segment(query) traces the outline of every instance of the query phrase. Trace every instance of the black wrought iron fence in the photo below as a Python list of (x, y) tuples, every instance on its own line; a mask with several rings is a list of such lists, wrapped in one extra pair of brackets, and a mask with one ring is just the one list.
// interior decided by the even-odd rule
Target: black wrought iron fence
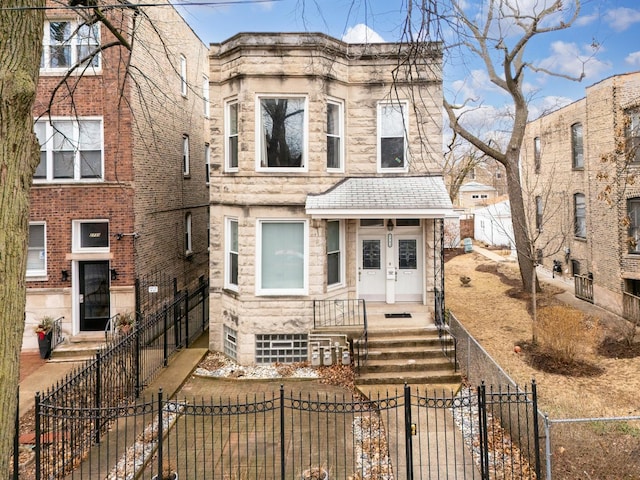
[[(535, 390), (508, 390), (466, 389), (459, 393), (426, 394), (407, 386), (401, 391), (366, 399), (349, 394), (285, 393), (284, 386), (278, 391), (228, 399), (196, 398), (165, 399), (162, 393), (128, 406), (66, 408), (44, 405), (39, 414), (49, 428), (73, 417), (91, 425), (105, 424), (105, 434), (82, 450), (69, 447), (79, 439), (62, 429), (42, 431), (38, 438), (59, 439), (62, 445), (55, 448), (57, 471), (44, 466), (36, 478), (61, 478), (63, 471), (68, 479), (117, 479), (152, 478), (165, 467), (175, 471), (180, 479), (210, 478), (247, 480), (278, 479), (369, 479), (392, 478), (399, 480), (440, 478), (455, 479), (539, 479), (539, 458), (535, 456), (536, 445), (529, 445), (528, 438), (536, 438)], [(51, 449), (40, 442), (35, 447), (40, 451)], [(517, 428), (510, 426), (514, 417), (519, 419)]]
[(163, 306), (159, 311), (142, 316), (129, 333), (113, 333), (110, 342), (95, 355), (42, 394), (36, 394), (35, 462), (38, 467), (37, 479), (62, 478), (73, 470), (95, 445), (101, 444), (115, 421), (141, 393), (143, 389), (158, 373), (178, 349), (185, 347), (205, 330), (208, 323), (208, 284), (204, 281), (192, 292), (185, 291), (175, 295), (172, 302)]

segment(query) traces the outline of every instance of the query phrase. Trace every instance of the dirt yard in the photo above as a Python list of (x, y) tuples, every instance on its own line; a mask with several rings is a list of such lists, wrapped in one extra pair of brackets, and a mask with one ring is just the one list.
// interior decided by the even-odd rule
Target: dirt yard
[[(476, 253), (457, 256), (446, 263), (446, 298), (447, 306), (470, 332), (517, 383), (526, 384), (535, 378), (538, 386), (540, 408), (552, 417), (591, 417), (640, 415), (640, 355), (633, 358), (608, 358), (599, 354), (596, 348), (587, 353), (585, 360), (603, 369), (599, 372), (574, 376), (549, 373), (532, 368), (527, 361), (527, 349), (532, 339), (532, 318), (529, 312), (530, 295), (521, 293), (519, 275), (515, 263), (496, 263)], [(538, 296), (538, 308), (558, 302), (553, 296), (560, 291), (555, 287), (542, 283), (543, 292)], [(601, 325), (601, 339), (617, 333), (615, 327)], [(472, 279), (468, 287), (463, 287), (459, 279), (460, 275), (466, 275)], [(521, 346), (522, 350), (519, 354), (514, 352), (515, 345)]]
[[(452, 257), (446, 264), (446, 305), (503, 369), (519, 384), (524, 385), (535, 379), (538, 386), (539, 409), (553, 419), (634, 416), (640, 416), (640, 347), (626, 348), (622, 342), (603, 344), (605, 337), (620, 337), (619, 325), (605, 314), (603, 318), (593, 317), (587, 321), (598, 335), (593, 347), (584, 353), (579, 368), (569, 368), (563, 373), (549, 373), (550, 362), (541, 362), (542, 368), (533, 368), (536, 350), (531, 344), (532, 336), (531, 297), (522, 291), (516, 263), (497, 263), (475, 252)], [(553, 479), (640, 479), (640, 421), (623, 423), (552, 424)], [(563, 291), (551, 285), (542, 283), (543, 292), (538, 296), (538, 308), (560, 303), (556, 295)], [(468, 286), (462, 286), (461, 275), (472, 278)], [(517, 346), (521, 348), (519, 354), (513, 349)], [(612, 351), (620, 353), (618, 357), (611, 355)]]

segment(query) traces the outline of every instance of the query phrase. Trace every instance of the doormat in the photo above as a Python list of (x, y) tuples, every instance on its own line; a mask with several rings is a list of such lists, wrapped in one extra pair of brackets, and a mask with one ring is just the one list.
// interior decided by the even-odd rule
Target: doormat
[(386, 313), (385, 316), (385, 318), (412, 318), (412, 315), (409, 313)]

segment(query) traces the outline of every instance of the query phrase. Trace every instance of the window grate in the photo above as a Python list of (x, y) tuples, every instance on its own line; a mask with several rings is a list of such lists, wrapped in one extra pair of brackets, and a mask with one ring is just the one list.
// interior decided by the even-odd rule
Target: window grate
[(263, 335), (256, 335), (256, 363), (261, 364), (302, 362), (307, 360), (308, 350), (308, 338), (307, 334), (265, 334)]
[(230, 358), (237, 361), (237, 331), (231, 328), (224, 324), (223, 328), (224, 342), (223, 340), (224, 348), (224, 353)]

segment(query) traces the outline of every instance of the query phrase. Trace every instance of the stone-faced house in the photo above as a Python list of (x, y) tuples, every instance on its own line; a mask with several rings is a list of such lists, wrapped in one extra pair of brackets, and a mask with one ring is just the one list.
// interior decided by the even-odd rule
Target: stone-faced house
[(432, 43), (410, 68), (402, 64), (409, 50), (401, 44), (347, 44), (322, 34), (246, 34), (210, 46), (210, 69), (212, 114), (210, 320), (210, 349), (222, 351), (242, 363), (306, 360), (308, 335), (313, 327), (313, 300), (356, 299), (391, 304), (405, 302), (431, 306), (431, 315), (442, 298), (442, 227), (444, 216), (452, 214), (452, 207), (441, 174), (442, 85), (440, 44)]
[(640, 135), (640, 72), (612, 76), (587, 88), (585, 97), (567, 106), (528, 123), (522, 156), (524, 190), (530, 213), (530, 228), (538, 237), (536, 245), (541, 251), (542, 263), (551, 270), (553, 260), (560, 262), (563, 274), (584, 275), (593, 284), (593, 303), (629, 318), (640, 293), (640, 184), (637, 179), (640, 169), (640, 156), (637, 151)]
[[(115, 40), (108, 29), (100, 23), (86, 24), (82, 17), (91, 10), (65, 8), (48, 10), (43, 35), (44, 47), (37, 98), (34, 109), (35, 130), (41, 145), (41, 162), (35, 174), (31, 196), (30, 229), (26, 278), (27, 284), (26, 322), (23, 348), (36, 348), (36, 338), (31, 329), (42, 316), (64, 317), (62, 328), (65, 337), (89, 337), (103, 331), (110, 317), (119, 312), (135, 311), (134, 280), (157, 271), (176, 280), (178, 289), (206, 277), (208, 269), (208, 182), (207, 173), (208, 141), (208, 92), (207, 49), (172, 6), (146, 7), (146, 16), (136, 17), (136, 39), (132, 53), (123, 48), (112, 47), (99, 51), (99, 47)], [(133, 25), (132, 10), (114, 9), (107, 15), (116, 27)]]

